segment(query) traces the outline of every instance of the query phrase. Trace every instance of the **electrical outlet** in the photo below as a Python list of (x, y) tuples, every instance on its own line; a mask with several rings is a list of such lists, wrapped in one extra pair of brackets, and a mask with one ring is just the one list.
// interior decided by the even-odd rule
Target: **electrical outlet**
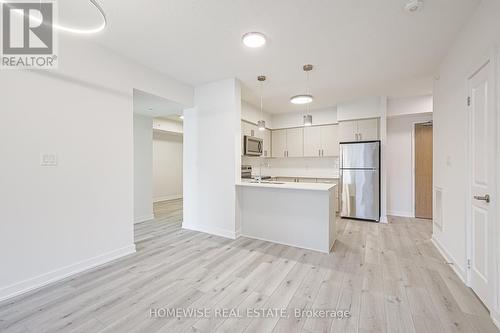
[(57, 166), (57, 155), (53, 153), (44, 153), (40, 155), (40, 165), (43, 166)]

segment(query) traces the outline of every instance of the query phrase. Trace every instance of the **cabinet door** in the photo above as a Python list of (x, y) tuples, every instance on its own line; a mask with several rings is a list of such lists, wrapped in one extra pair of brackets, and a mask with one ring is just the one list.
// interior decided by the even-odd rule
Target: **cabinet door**
[(326, 126), (322, 126), (320, 127), (322, 156), (339, 156), (339, 140), (338, 125), (330, 125)]
[(273, 130), (272, 133), (271, 137), (272, 137), (271, 141), (272, 147), (272, 157), (285, 157), (286, 145), (286, 129), (281, 129), (283, 130)]
[(304, 157), (316, 157), (321, 156), (321, 137), (320, 133), (321, 131), (321, 127), (313, 126), (315, 127), (304, 127)]
[(262, 133), (263, 137), (263, 157), (271, 157), (271, 131), (267, 129), (263, 130), (265, 131), (259, 131)]
[(378, 128), (378, 119), (366, 119), (364, 120), (358, 120), (358, 126), (359, 140), (364, 141), (377, 140), (379, 139)]
[(286, 143), (287, 157), (304, 157), (303, 144), (303, 128), (293, 128), (286, 130)]
[(344, 121), (339, 123), (338, 127), (339, 133), (339, 142), (344, 142), (357, 141), (356, 134), (358, 133), (357, 130), (357, 121)]

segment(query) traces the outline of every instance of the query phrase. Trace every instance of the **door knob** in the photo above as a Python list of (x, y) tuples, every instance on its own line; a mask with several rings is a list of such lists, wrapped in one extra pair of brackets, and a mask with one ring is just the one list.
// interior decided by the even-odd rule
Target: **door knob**
[(489, 203), (490, 201), (490, 196), (491, 195), (487, 194), (483, 196), (479, 196), (475, 195), (474, 198), (474, 199), (479, 200), (486, 201), (486, 203)]

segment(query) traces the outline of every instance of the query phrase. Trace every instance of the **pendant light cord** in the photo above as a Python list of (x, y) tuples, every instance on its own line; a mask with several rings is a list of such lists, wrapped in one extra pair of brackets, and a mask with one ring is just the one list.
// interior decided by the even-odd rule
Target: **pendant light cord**
[(262, 121), (263, 119), (263, 83), (265, 82), (261, 81), (260, 82), (260, 100), (261, 116)]

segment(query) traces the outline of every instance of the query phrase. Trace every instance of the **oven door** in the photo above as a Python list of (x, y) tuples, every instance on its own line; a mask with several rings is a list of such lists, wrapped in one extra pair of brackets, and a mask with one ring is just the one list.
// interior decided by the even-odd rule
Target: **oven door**
[(244, 155), (249, 156), (260, 156), (262, 155), (263, 147), (263, 141), (262, 139), (250, 136), (244, 136)]

